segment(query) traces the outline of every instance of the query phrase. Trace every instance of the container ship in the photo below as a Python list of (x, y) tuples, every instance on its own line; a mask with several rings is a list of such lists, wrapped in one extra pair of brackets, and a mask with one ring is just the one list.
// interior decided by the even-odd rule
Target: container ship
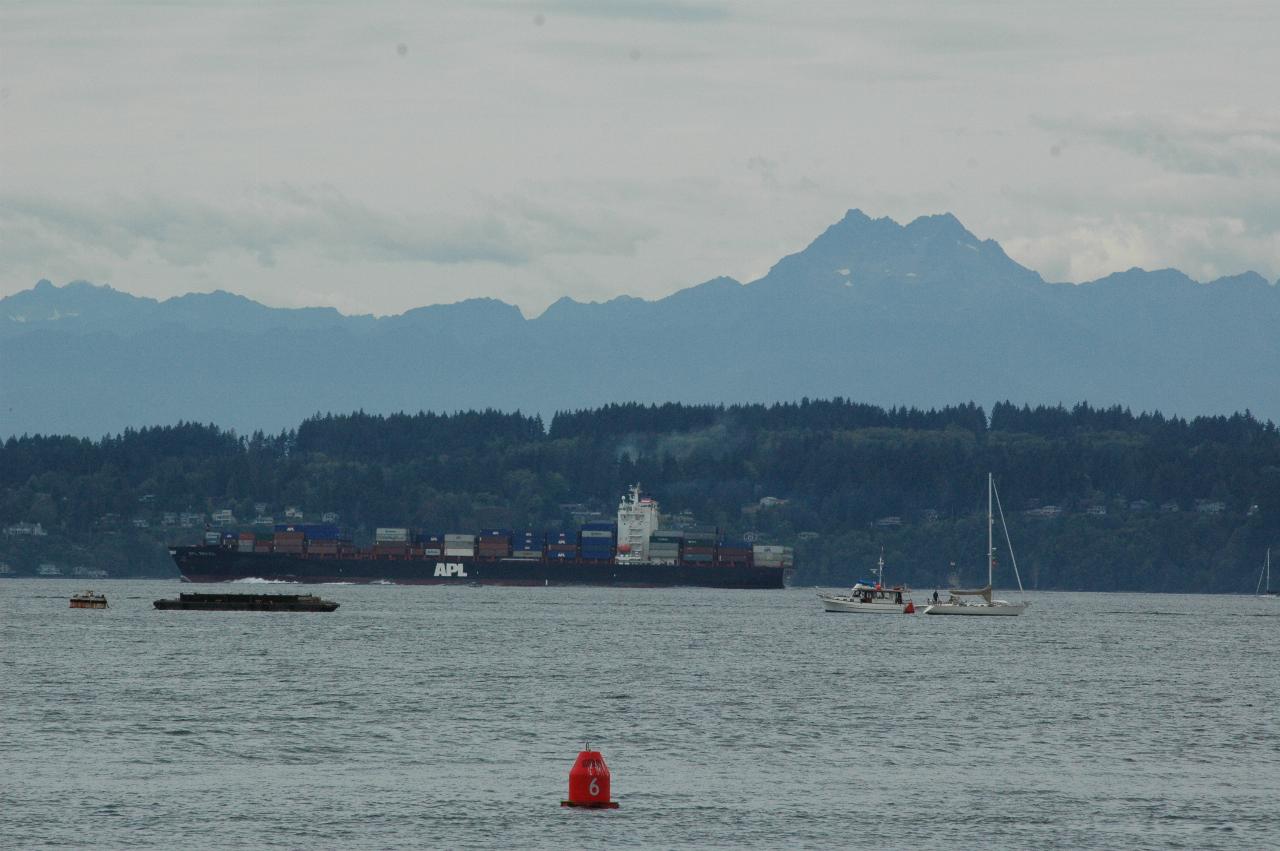
[(170, 547), (170, 552), (184, 581), (206, 583), (253, 579), (309, 583), (467, 584), (544, 586), (581, 585), (636, 587), (688, 586), (748, 589), (783, 589), (795, 567), (791, 548), (723, 538), (715, 527), (661, 529), (658, 502), (641, 495), (638, 484), (620, 499), (616, 522), (589, 522), (578, 529), (544, 532), (491, 529), (475, 534), (430, 534), (402, 528), (377, 528), (373, 547), (356, 548), (335, 524), (280, 524), (266, 541), (252, 533), (206, 532), (204, 545)]

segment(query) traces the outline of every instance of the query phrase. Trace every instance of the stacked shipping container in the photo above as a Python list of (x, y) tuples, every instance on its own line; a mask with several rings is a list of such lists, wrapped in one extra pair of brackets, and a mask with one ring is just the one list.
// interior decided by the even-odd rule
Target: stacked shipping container
[(476, 535), (446, 534), (444, 538), (444, 557), (474, 557), (476, 548)]
[(577, 548), (576, 537), (573, 533), (562, 530), (554, 530), (548, 532), (546, 536), (546, 553), (549, 558), (560, 559), (575, 559), (577, 555)]
[(281, 553), (302, 554), (306, 534), (300, 531), (278, 531), (274, 534), (273, 543), (274, 552)]
[(513, 536), (512, 555), (517, 558), (542, 558), (545, 538), (531, 530), (526, 530)]
[[(402, 527), (380, 527), (375, 530), (375, 544), (370, 553), (376, 557), (457, 557), (489, 559), (551, 559), (602, 562), (614, 560), (617, 554), (617, 526), (606, 521), (584, 524), (577, 533), (559, 529), (546, 533), (489, 529), (478, 535), (413, 533)], [(741, 540), (722, 540), (716, 527), (700, 526), (683, 530), (658, 530), (649, 535), (647, 561), (664, 564), (688, 563), (731, 567), (754, 565), (761, 567), (794, 567), (794, 557), (791, 547), (752, 544)], [(349, 539), (344, 539), (337, 526), (326, 524), (276, 525), (274, 534), (207, 532), (205, 541), (248, 553), (272, 552), (335, 558), (353, 554)]]
[(421, 548), (424, 556), (431, 556), (438, 557), (444, 555), (444, 548), (445, 544), (444, 535), (440, 534), (419, 534), (416, 538), (417, 545)]
[(339, 553), (341, 549), (340, 542), (336, 539), (323, 539), (308, 539), (306, 546), (308, 554), (330, 557), (336, 557)]
[(275, 533), (286, 532), (298, 532), (303, 534), (305, 539), (309, 541), (322, 540), (338, 540), (342, 537), (338, 526), (331, 524), (312, 524), (276, 524), (274, 528)]
[(612, 560), (616, 553), (616, 524), (604, 522), (592, 522), (584, 525), (580, 531), (580, 555), (583, 560)]
[(709, 526), (694, 526), (685, 530), (683, 552), (683, 560), (688, 563), (711, 563), (714, 558), (717, 536), (717, 528)]
[(409, 529), (400, 527), (382, 527), (375, 530), (375, 545), (372, 552), (376, 556), (387, 556), (402, 557), (408, 554)]
[(648, 558), (652, 561), (667, 564), (673, 564), (680, 561), (684, 532), (677, 530), (659, 530), (650, 535), (648, 547)]
[(485, 530), (479, 535), (477, 553), (480, 558), (505, 558), (511, 555), (511, 532), (507, 530)]
[(779, 546), (755, 545), (753, 549), (754, 562), (757, 566), (768, 567), (792, 567), (794, 563), (793, 549), (789, 547)]
[(716, 552), (715, 563), (719, 566), (738, 566), (750, 564), (753, 560), (753, 551), (750, 543), (742, 540), (725, 540), (720, 542)]

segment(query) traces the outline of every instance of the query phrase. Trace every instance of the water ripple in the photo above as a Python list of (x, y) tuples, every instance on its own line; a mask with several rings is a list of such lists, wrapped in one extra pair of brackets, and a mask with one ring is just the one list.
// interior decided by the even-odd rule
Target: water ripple
[[(864, 618), (816, 612), (811, 591), (726, 593), (706, 590), (476, 589), (328, 586), (318, 592), (343, 604), (331, 615), (156, 612), (149, 603), (179, 589), (163, 583), (102, 583), (113, 608), (93, 613), (66, 609), (70, 582), (0, 581), (0, 728), (4, 837), (25, 847), (376, 848), (452, 847), (959, 848), (1013, 847), (1260, 848), (1280, 834), (1280, 671), (1273, 662), (1279, 604), (1254, 598), (1040, 594), (1026, 616), (1016, 619)], [(589, 813), (559, 809), (573, 756), (586, 740), (606, 752), (621, 810)]]

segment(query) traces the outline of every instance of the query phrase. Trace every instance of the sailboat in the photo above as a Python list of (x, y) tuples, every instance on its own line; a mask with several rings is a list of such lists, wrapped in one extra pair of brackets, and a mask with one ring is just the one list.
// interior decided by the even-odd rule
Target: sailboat
[[(999, 506), (999, 498), (996, 492), (993, 476), (988, 473), (988, 544), (987, 548), (988, 582), (984, 587), (970, 590), (950, 590), (948, 600), (931, 604), (923, 610), (925, 615), (1010, 616), (1020, 615), (1028, 604), (1024, 602), (1013, 603), (993, 598), (993, 577), (995, 561), (994, 532), (994, 506)], [(1001, 506), (1000, 516), (1004, 533), (1017, 579), (1019, 591), (1023, 591)], [(967, 598), (981, 598), (972, 600)]]
[(1266, 556), (1263, 569), (1260, 575), (1258, 584), (1254, 592), (1258, 596), (1274, 598), (1280, 596), (1280, 591), (1272, 589), (1270, 579), (1270, 564), (1271, 566), (1270, 547), (1266, 552)]

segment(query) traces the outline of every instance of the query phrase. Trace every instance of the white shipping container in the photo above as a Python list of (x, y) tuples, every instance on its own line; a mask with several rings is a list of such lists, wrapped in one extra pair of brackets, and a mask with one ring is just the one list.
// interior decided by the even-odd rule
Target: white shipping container
[(425, 547), (423, 550), (423, 554), (427, 556), (439, 556), (443, 554), (443, 550), (439, 547)]
[(408, 529), (404, 528), (390, 527), (380, 527), (375, 530), (375, 541), (381, 543), (400, 543), (408, 541)]
[(580, 535), (584, 538), (599, 538), (612, 539), (614, 535), (611, 531), (599, 530), (583, 530)]
[(465, 556), (469, 557), (474, 556), (474, 547), (446, 547), (444, 551), (444, 556)]
[(459, 543), (463, 543), (470, 544), (474, 543), (476, 539), (476, 535), (456, 534), (446, 534), (444, 537), (446, 544)]

